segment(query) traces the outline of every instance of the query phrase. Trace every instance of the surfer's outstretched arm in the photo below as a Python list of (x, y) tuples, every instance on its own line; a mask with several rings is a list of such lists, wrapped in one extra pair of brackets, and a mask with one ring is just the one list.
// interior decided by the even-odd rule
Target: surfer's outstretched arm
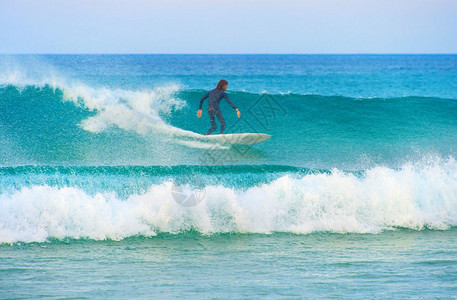
[(239, 110), (238, 109), (231, 101), (228, 97), (226, 93), (224, 92), (223, 96), (229, 104), (231, 106), (236, 110), (238, 118), (239, 116), (240, 118), (240, 114), (241, 115)]
[(224, 91), (223, 96), (229, 104), (231, 106), (235, 109), (237, 109), (237, 108), (231, 101), (228, 97), (226, 93)]
[(200, 101), (199, 110), (203, 109), (202, 108), (203, 103), (205, 99), (209, 97), (209, 92), (203, 96)]
[(199, 109), (197, 113), (197, 117), (200, 118), (202, 114), (202, 106), (205, 99), (209, 97), (209, 93), (211, 92), (209, 92), (203, 96), (200, 101)]

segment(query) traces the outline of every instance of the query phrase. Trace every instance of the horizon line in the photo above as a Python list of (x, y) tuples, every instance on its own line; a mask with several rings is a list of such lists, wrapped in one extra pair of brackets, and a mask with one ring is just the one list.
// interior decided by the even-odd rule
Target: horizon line
[(0, 55), (457, 55), (457, 52), (429, 52), (419, 53), (421, 52), (413, 53), (402, 52), (384, 53), (375, 53), (377, 52), (369, 53), (307, 53), (296, 53), (292, 52), (288, 53), (247, 53), (219, 53), (215, 52), (201, 53), (193, 53), (191, 52), (187, 53), (183, 52), (159, 53), (161, 52), (153, 53), (142, 52), (124, 53), (119, 53), (115, 52), (109, 53), (88, 52), (74, 53), (31, 53), (0, 53)]

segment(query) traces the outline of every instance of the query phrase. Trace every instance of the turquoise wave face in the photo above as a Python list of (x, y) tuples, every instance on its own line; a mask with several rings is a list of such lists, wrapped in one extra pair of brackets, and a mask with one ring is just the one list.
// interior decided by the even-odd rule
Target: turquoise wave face
[(196, 186), (221, 185), (225, 187), (245, 190), (251, 187), (266, 184), (285, 175), (290, 175), (296, 177), (312, 174), (331, 174), (329, 170), (312, 170), (304, 168), (270, 165), (196, 166), (179, 166), (74, 166), (70, 167), (54, 166), (32, 166), (6, 167), (0, 168), (0, 175), (2, 179), (0, 186), (0, 193), (8, 193), (18, 191), (25, 187), (30, 188), (34, 186), (48, 186), (60, 188), (71, 187), (79, 188), (91, 195), (98, 193), (114, 192), (119, 197), (124, 199), (135, 194), (143, 194), (153, 185), (171, 181), (184, 185)]
[(28, 86), (21, 88), (9, 85), (0, 89), (0, 110), (7, 112), (0, 117), (1, 140), (4, 146), (0, 151), (0, 161), (3, 166), (36, 164), (49, 165), (182, 165), (211, 164), (215, 165), (252, 164), (292, 165), (310, 168), (327, 169), (334, 167), (350, 170), (361, 170), (380, 164), (398, 167), (407, 162), (422, 160), (425, 156), (456, 157), (457, 133), (457, 100), (425, 97), (379, 98), (353, 98), (330, 96), (287, 94), (261, 94), (242, 92), (228, 92), (229, 96), (241, 110), (242, 118), (238, 119), (232, 108), (226, 103), (220, 104), (227, 123), (226, 133), (259, 132), (270, 134), (274, 137), (265, 143), (249, 148), (219, 148), (212, 145), (201, 145), (187, 131), (203, 134), (210, 126), (206, 111), (200, 120), (195, 115), (203, 90), (170, 90), (134, 91), (114, 90), (84, 86)]

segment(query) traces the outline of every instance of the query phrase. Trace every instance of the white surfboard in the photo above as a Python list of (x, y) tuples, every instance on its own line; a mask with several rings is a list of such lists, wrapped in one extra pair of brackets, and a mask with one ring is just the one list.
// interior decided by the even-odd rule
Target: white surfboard
[(271, 135), (260, 133), (237, 133), (235, 134), (228, 134), (206, 135), (201, 137), (202, 140), (221, 144), (230, 145), (252, 145), (260, 143), (265, 141), (271, 138)]

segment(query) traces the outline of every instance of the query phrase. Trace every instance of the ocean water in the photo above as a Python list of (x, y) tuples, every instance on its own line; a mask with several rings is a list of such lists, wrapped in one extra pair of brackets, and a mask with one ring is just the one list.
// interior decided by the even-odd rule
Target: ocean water
[[(457, 298), (457, 55), (12, 55), (0, 57), (0, 298), (354, 298)], [(228, 95), (241, 111), (240, 119), (226, 102), (220, 104), (227, 123), (226, 133), (257, 132), (271, 134), (271, 139), (255, 146), (229, 146), (205, 141), (200, 137), (210, 126), (205, 108), (201, 119), (196, 118), (200, 98), (222, 78), (229, 81)]]

